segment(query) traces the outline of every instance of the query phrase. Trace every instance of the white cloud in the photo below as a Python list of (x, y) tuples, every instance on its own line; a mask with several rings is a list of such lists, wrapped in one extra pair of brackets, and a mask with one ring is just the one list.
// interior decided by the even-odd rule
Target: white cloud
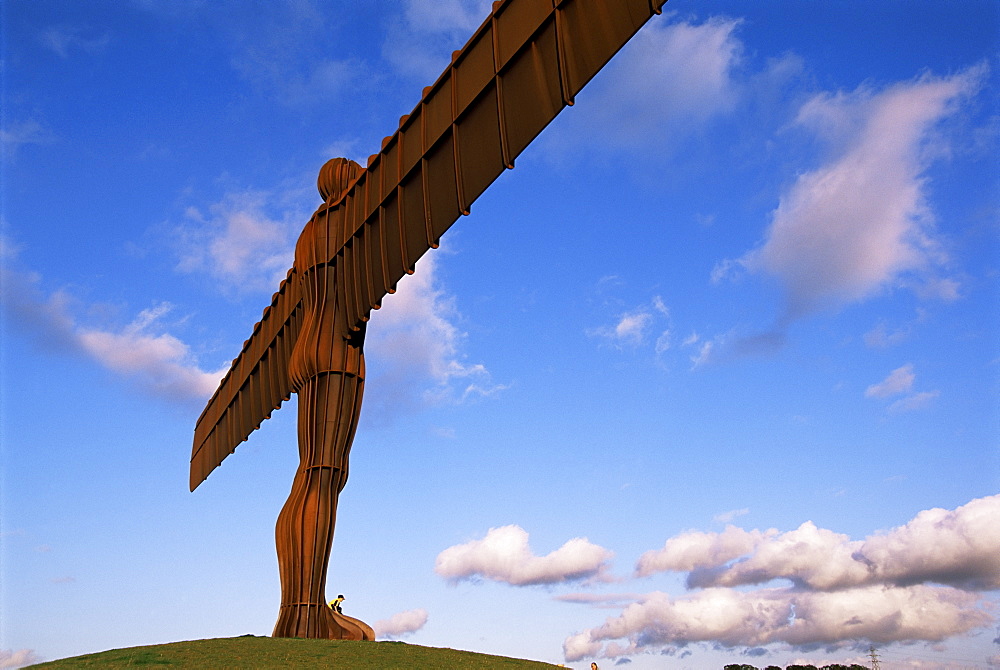
[(614, 329), (614, 337), (620, 341), (628, 341), (638, 343), (644, 339), (646, 330), (652, 317), (649, 313), (631, 313), (623, 316)]
[(920, 287), (945, 286), (935, 292), (946, 297), (957, 294), (956, 280), (935, 275), (947, 260), (933, 229), (934, 218), (927, 203), (925, 171), (933, 158), (944, 151), (935, 126), (956, 111), (960, 101), (980, 88), (981, 67), (946, 78), (923, 77), (915, 81), (899, 83), (879, 92), (862, 87), (852, 93), (818, 94), (799, 109), (797, 125), (812, 129), (831, 143), (833, 158), (823, 166), (801, 175), (781, 198), (762, 245), (736, 261), (722, 261), (713, 272), (714, 279), (737, 266), (779, 277), (787, 296), (785, 321), (816, 310), (861, 300), (912, 275), (923, 279)]
[(895, 395), (909, 391), (912, 387), (915, 380), (915, 376), (912, 364), (907, 364), (892, 371), (886, 379), (876, 384), (869, 386), (864, 393), (866, 397), (886, 398)]
[(922, 511), (905, 525), (885, 533), (869, 537), (859, 551), (859, 559), (871, 566), (878, 580), (904, 584), (928, 581), (975, 589), (1000, 589), (1000, 522), (1000, 494), (973, 500), (953, 510), (934, 508)]
[(190, 398), (207, 398), (216, 390), (229, 365), (213, 372), (205, 372), (195, 364), (188, 345), (171, 335), (162, 331), (159, 321), (172, 308), (169, 304), (163, 303), (155, 308), (144, 310), (129, 324), (119, 331), (112, 331), (78, 327), (76, 331), (77, 340), (85, 352), (109, 370), (137, 379), (145, 386), (161, 394), (179, 399)]
[(732, 72), (740, 60), (743, 44), (734, 36), (739, 20), (715, 17), (700, 24), (654, 20), (640, 31), (581, 95), (601, 99), (582, 106), (560, 124), (560, 132), (585, 133), (590, 140), (617, 147), (642, 148), (654, 144), (667, 150), (680, 137), (686, 136), (718, 115), (733, 109), (738, 97)]
[(436, 559), (435, 573), (453, 582), (481, 578), (517, 586), (549, 584), (586, 580), (603, 579), (613, 555), (610, 551), (591, 543), (585, 538), (574, 538), (546, 556), (535, 556), (529, 546), (528, 533), (516, 525), (490, 529), (485, 538), (447, 548)]
[(20, 668), (41, 662), (43, 660), (32, 649), (9, 650), (3, 649), (0, 652), (0, 668)]
[[(744, 530), (729, 525), (722, 533), (687, 532), (669, 539), (663, 549), (644, 553), (636, 564), (637, 577), (664, 571), (688, 571), (688, 586), (699, 589), (679, 598), (660, 593), (627, 596), (631, 602), (625, 605), (621, 596), (591, 596), (579, 593), (559, 599), (604, 607), (619, 605), (621, 612), (601, 625), (567, 637), (563, 648), (568, 661), (589, 657), (611, 657), (672, 649), (699, 642), (730, 647), (760, 648), (771, 644), (807, 650), (821, 645), (829, 649), (850, 646), (861, 640), (882, 644), (894, 642), (940, 642), (951, 637), (974, 633), (996, 623), (992, 600), (976, 592), (1000, 589), (1000, 523), (1000, 494), (973, 500), (953, 510), (936, 508), (922, 511), (906, 524), (858, 541), (807, 522), (791, 532)], [(775, 580), (790, 580), (790, 586), (772, 586)]]
[(294, 244), (308, 217), (302, 212), (288, 207), (280, 219), (270, 217), (264, 210), (277, 198), (271, 194), (258, 191), (229, 192), (218, 202), (209, 206), (207, 215), (195, 207), (189, 207), (185, 213), (186, 222), (175, 230), (179, 243), (180, 258), (177, 268), (183, 272), (205, 271), (228, 289), (273, 292), (285, 276), (293, 261)]
[(142, 311), (131, 323), (121, 328), (94, 327), (80, 324), (71, 313), (75, 302), (69, 294), (59, 290), (46, 297), (38, 288), (39, 277), (35, 274), (19, 272), (4, 267), (0, 281), (3, 308), (14, 317), (9, 322), (30, 333), (38, 344), (51, 349), (85, 355), (111, 371), (133, 380), (149, 391), (173, 400), (202, 400), (211, 395), (229, 366), (213, 371), (204, 371), (196, 363), (188, 345), (165, 331), (162, 321), (172, 307), (166, 303)]
[(907, 364), (897, 369), (892, 371), (886, 379), (867, 388), (865, 393), (865, 397), (876, 398), (886, 398), (901, 394), (907, 394), (890, 405), (888, 411), (895, 413), (911, 411), (925, 408), (939, 395), (939, 391), (931, 391), (911, 393), (916, 378), (912, 364)]
[(773, 532), (747, 531), (734, 526), (727, 526), (722, 533), (708, 533), (693, 531), (668, 539), (662, 549), (646, 552), (640, 557), (635, 570), (637, 576), (645, 576), (664, 571), (689, 571), (698, 568), (715, 567), (749, 553)]
[(563, 650), (566, 660), (571, 662), (580, 660), (584, 658), (594, 658), (599, 656), (603, 646), (601, 641), (592, 639), (590, 632), (584, 632), (568, 637), (563, 644)]
[(427, 610), (419, 608), (394, 614), (389, 619), (376, 621), (373, 627), (376, 637), (394, 639), (411, 634), (421, 629), (427, 623), (429, 616)]
[(765, 583), (775, 578), (784, 578), (806, 584), (809, 588), (822, 590), (842, 588), (867, 582), (869, 575), (867, 564), (852, 558), (860, 543), (852, 543), (847, 536), (817, 527), (811, 522), (805, 522), (796, 530), (783, 533), (768, 530), (766, 540), (758, 543), (748, 557), (722, 568), (711, 566), (706, 569), (693, 571), (689, 576), (689, 584), (693, 586), (734, 586)]
[[(659, 295), (653, 297), (649, 304), (638, 307), (617, 316), (614, 325), (594, 328), (586, 330), (587, 335), (604, 339), (617, 347), (638, 347), (646, 342), (651, 329), (658, 319), (664, 319), (669, 322), (670, 311)], [(669, 330), (663, 330), (655, 342), (655, 349), (657, 354), (662, 353), (670, 348), (671, 334)]]
[(418, 262), (414, 274), (403, 278), (399, 283), (397, 293), (385, 296), (382, 308), (372, 313), (366, 339), (366, 350), (369, 362), (369, 387), (379, 386), (377, 402), (396, 408), (465, 400), (474, 396), (491, 397), (508, 387), (494, 384), (484, 364), (464, 362), (461, 349), (466, 335), (454, 324), (459, 316), (452, 297), (446, 293), (438, 277), (440, 251), (424, 255)]
[(734, 519), (738, 517), (747, 515), (750, 511), (749, 508), (741, 508), (720, 513), (714, 516), (712, 520), (719, 522), (728, 524)]
[(936, 398), (941, 394), (936, 389), (935, 391), (919, 392), (898, 400), (891, 404), (888, 409), (889, 412), (898, 413), (918, 410), (926, 407)]
[(708, 589), (680, 598), (657, 592), (625, 608), (619, 616), (608, 618), (604, 624), (568, 638), (564, 644), (567, 661), (576, 661), (586, 657), (615, 657), (623, 652), (635, 653), (697, 642), (708, 642), (728, 647), (744, 646), (751, 647), (781, 643), (796, 647), (807, 647), (821, 644), (829, 648), (854, 644), (860, 639), (880, 644), (916, 640), (939, 641), (989, 625), (992, 620), (981, 596), (951, 588), (920, 585), (908, 587), (873, 586), (830, 592), (803, 592), (792, 588), (764, 589), (748, 592), (719, 588)]
[(921, 512), (907, 524), (886, 533), (855, 541), (844, 535), (805, 522), (797, 530), (781, 533), (775, 531), (746, 531), (730, 526), (721, 533), (686, 533), (670, 539), (663, 549), (643, 554), (636, 566), (636, 573), (643, 576), (662, 571), (690, 571), (689, 585), (700, 587), (732, 587), (766, 583), (775, 579), (787, 579), (811, 589), (825, 590), (888, 585), (906, 585), (931, 582), (963, 588), (988, 589), (1000, 588), (1000, 563), (994, 559), (1000, 552), (1000, 525), (994, 522), (1000, 515), (1000, 495), (973, 500), (951, 511), (937, 508)]

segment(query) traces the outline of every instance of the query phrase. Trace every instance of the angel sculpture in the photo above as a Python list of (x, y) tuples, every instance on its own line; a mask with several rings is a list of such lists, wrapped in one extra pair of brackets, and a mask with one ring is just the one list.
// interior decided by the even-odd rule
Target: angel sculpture
[(276, 541), (281, 585), (281, 605), (273, 636), (344, 639), (375, 639), (371, 628), (326, 606), (325, 585), (336, 519), (338, 497), (348, 478), (348, 459), (358, 422), (365, 378), (363, 346), (368, 318), (403, 275), (413, 273), (416, 262), (461, 215), (467, 215), (472, 202), (502, 173), (537, 135), (634, 34), (660, 9), (667, 0), (498, 0), (491, 13), (434, 84), (424, 89), (421, 100), (365, 166), (339, 157), (324, 164), (317, 183), (324, 201), (304, 228), (296, 246), (294, 264), (196, 424), (189, 483), (192, 491), (293, 392), (298, 396), (299, 463), (288, 499), (277, 518)]

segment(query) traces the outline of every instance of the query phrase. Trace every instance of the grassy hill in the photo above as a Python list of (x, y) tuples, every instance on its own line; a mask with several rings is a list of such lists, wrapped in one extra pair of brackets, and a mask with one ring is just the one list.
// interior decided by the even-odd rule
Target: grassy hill
[(335, 668), (343, 670), (540, 670), (557, 667), (546, 663), (447, 649), (424, 647), (398, 642), (360, 642), (296, 639), (245, 636), (234, 638), (210, 639), (113, 650), (33, 665), (28, 667), (61, 669), (92, 668), (110, 669), (123, 668), (211, 668), (215, 669), (298, 668)]

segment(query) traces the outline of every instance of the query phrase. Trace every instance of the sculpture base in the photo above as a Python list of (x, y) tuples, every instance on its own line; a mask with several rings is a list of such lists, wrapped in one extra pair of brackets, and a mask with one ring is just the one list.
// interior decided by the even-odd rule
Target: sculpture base
[(272, 637), (374, 641), (375, 637), (373, 629), (362, 621), (336, 612), (324, 605), (303, 605), (282, 606)]
[(335, 612), (332, 612), (336, 624), (341, 628), (343, 635), (340, 639), (351, 640), (375, 641), (375, 633), (371, 626), (361, 620)]

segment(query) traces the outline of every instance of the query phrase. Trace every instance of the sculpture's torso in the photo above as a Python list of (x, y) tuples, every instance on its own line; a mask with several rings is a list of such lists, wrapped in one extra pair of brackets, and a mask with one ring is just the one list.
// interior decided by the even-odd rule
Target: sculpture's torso
[(336, 231), (327, 230), (334, 219), (318, 212), (306, 225), (296, 245), (294, 267), (294, 280), (299, 282), (302, 297), (303, 323), (289, 361), (289, 373), (293, 390), (299, 390), (307, 380), (325, 372), (339, 372), (363, 378), (365, 373), (363, 353), (364, 327), (359, 331), (352, 331), (347, 323), (343, 288), (337, 286), (337, 274), (333, 266), (316, 251), (326, 248), (326, 238), (336, 235)]

